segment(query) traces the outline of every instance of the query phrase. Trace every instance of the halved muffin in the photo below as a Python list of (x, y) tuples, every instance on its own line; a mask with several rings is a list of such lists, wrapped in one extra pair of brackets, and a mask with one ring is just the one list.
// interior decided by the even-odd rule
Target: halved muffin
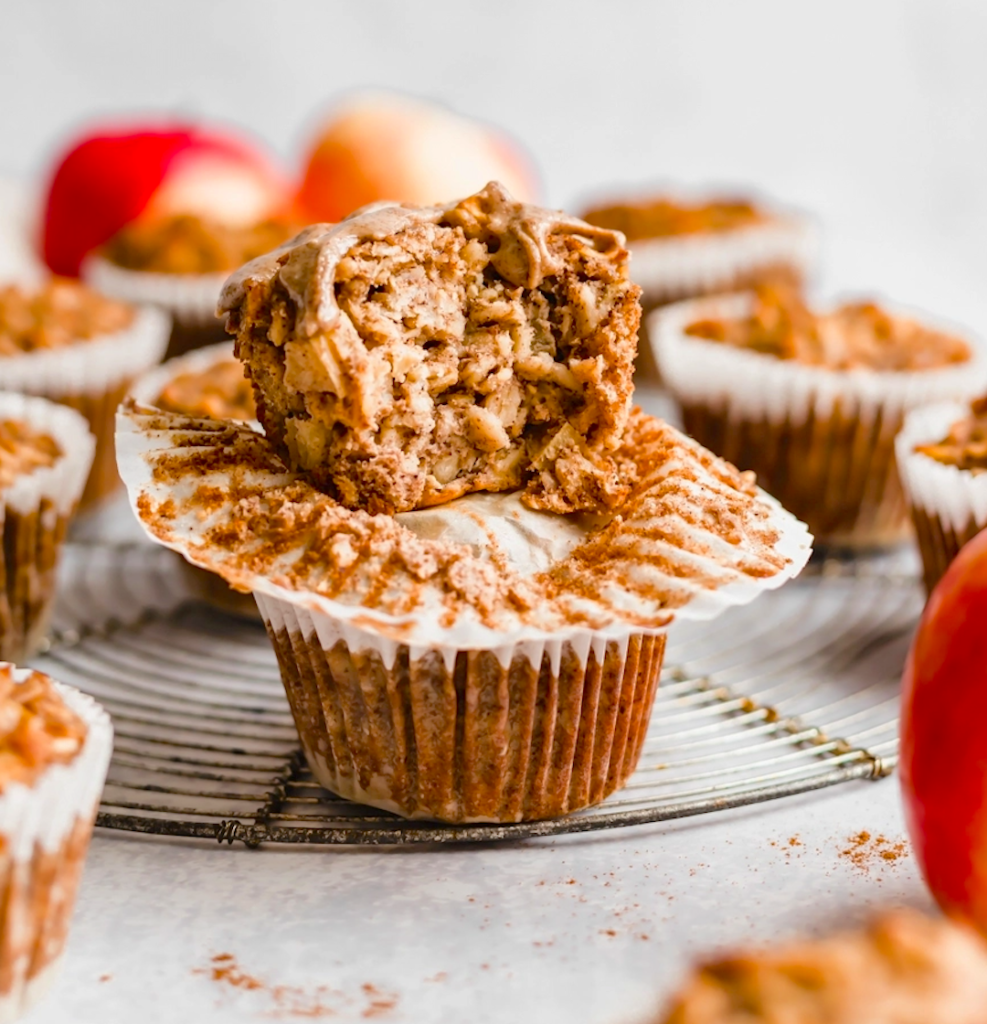
[(555, 212), (514, 202), (499, 184), (490, 184), (482, 192), (449, 206), (418, 208), (388, 204), (362, 210), (337, 225), (314, 225), (273, 253), (247, 265), (227, 282), (220, 304), (256, 390), (259, 420), (290, 467), (307, 473), (316, 485), (348, 507), (394, 513), (443, 503), (470, 492), (524, 489), (528, 506), (561, 512), (611, 509), (627, 495), (630, 482), (616, 455), (629, 414), (640, 311), (638, 287), (630, 281), (623, 236)]

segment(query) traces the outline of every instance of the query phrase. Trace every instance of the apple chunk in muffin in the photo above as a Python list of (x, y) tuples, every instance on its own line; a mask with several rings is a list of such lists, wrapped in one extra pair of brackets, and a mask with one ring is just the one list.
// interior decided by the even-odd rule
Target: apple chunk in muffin
[(521, 489), (529, 506), (559, 512), (608, 510), (628, 494), (632, 470), (617, 457), (629, 413), (640, 310), (638, 289), (630, 280), (623, 236), (556, 212), (517, 203), (496, 183), (475, 195), (449, 206), (420, 208), (388, 204), (365, 208), (337, 225), (314, 225), (274, 252), (245, 266), (227, 282), (220, 306), (255, 389), (260, 422), (288, 464), (347, 507), (390, 513), (441, 504), (470, 492)]

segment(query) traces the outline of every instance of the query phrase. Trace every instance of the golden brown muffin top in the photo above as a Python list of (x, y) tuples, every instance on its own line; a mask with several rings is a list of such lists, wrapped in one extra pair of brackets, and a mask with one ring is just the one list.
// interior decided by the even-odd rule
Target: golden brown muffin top
[(841, 934), (822, 941), (801, 943), (764, 952), (724, 958), (701, 966), (684, 986), (661, 1024), (860, 1024), (983, 1024), (987, 1019), (987, 945), (972, 929), (943, 920), (928, 919), (914, 912), (898, 911), (884, 917), (865, 930)]
[(280, 245), (297, 230), (297, 226), (282, 220), (269, 220), (249, 226), (232, 226), (191, 215), (176, 215), (168, 217), (135, 221), (127, 226), (102, 247), (100, 253), (104, 258), (123, 268), (139, 271), (175, 274), (204, 274), (227, 273)]
[(937, 442), (916, 446), (915, 451), (946, 465), (953, 465), (960, 469), (976, 473), (987, 471), (987, 396), (974, 400), (971, 404), (969, 414), (953, 423), (946, 435)]
[(251, 420), (257, 418), (252, 387), (244, 372), (242, 364), (231, 355), (202, 370), (181, 373), (172, 378), (157, 397), (153, 404), (161, 409), (190, 416), (218, 419)]
[(133, 322), (135, 313), (131, 306), (105, 297), (74, 280), (54, 276), (39, 288), (29, 289), (20, 285), (10, 285), (0, 288), (0, 356), (18, 355), (35, 351), (59, 348), (111, 334), (126, 328)]
[(49, 677), (39, 672), (32, 672), (21, 682), (15, 681), (12, 665), (0, 665), (0, 793), (11, 783), (30, 785), (51, 765), (70, 763), (83, 747), (87, 729), (81, 718), (65, 704)]
[(676, 236), (726, 232), (767, 222), (772, 217), (749, 201), (726, 199), (689, 203), (663, 197), (633, 203), (617, 204), (593, 208), (585, 214), (585, 221), (598, 226), (623, 232), (628, 242)]
[(686, 327), (685, 334), (785, 360), (836, 370), (866, 369), (880, 371), (912, 371), (938, 368), (968, 361), (973, 353), (965, 341), (924, 325), (913, 319), (888, 313), (873, 302), (848, 303), (828, 313), (817, 314), (807, 306), (802, 296), (793, 288), (771, 284), (756, 289), (752, 313), (742, 319), (701, 319)]
[(32, 472), (37, 469), (52, 466), (62, 454), (62, 450), (54, 439), (49, 435), (34, 429), (30, 424), (16, 420), (0, 420), (0, 491), (11, 486), (18, 477)]

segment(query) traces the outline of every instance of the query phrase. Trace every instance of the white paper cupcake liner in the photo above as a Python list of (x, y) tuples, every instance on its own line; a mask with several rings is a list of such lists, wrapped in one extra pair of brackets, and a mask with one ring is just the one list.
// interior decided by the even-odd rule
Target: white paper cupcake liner
[[(97, 811), (112, 751), (112, 727), (107, 713), (88, 696), (56, 682), (58, 693), (87, 726), (84, 747), (70, 764), (50, 766), (34, 785), (10, 784), (0, 795), (0, 835), (5, 843), (1, 858), (7, 868), (0, 916), (4, 962), (2, 974), (12, 976), (12, 985), (0, 995), (0, 1022), (15, 1020), (42, 993), (60, 956), (75, 896), (75, 887)], [(49, 900), (39, 900), (37, 890), (39, 881), (51, 877)], [(30, 670), (14, 670), (18, 682), (29, 674)], [(45, 912), (39, 918), (39, 904)]]
[(972, 521), (979, 529), (987, 525), (987, 473), (976, 473), (943, 463), (915, 451), (916, 446), (936, 443), (946, 436), (954, 423), (970, 414), (970, 406), (959, 402), (946, 402), (916, 410), (910, 414), (896, 440), (896, 455), (902, 482), (911, 505), (936, 516), (957, 533), (965, 531)]
[(178, 322), (196, 326), (218, 324), (216, 310), (221, 290), (228, 276), (225, 272), (210, 274), (181, 274), (141, 271), (123, 268), (97, 255), (91, 255), (83, 263), (82, 276), (86, 283), (107, 296), (133, 304), (155, 306), (165, 310)]
[[(710, 619), (732, 606), (745, 604), (799, 574), (811, 553), (811, 538), (805, 526), (762, 491), (763, 510), (776, 537), (772, 552), (787, 563), (773, 573), (753, 576), (743, 571), (752, 553), (713, 536), (706, 530), (677, 519), (674, 530), (701, 534), (701, 551), (687, 551), (668, 540), (655, 539), (646, 554), (629, 549), (621, 565), (656, 592), (675, 595), (673, 604), (652, 604), (614, 586), (611, 581), (602, 581), (600, 598), (608, 603), (603, 607), (587, 598), (573, 597), (571, 608), (598, 623), (595, 635), (618, 640), (645, 630), (640, 619), (650, 616), (658, 624), (653, 631), (662, 631), (670, 615), (677, 619)], [(261, 573), (237, 573), (237, 585), (341, 624), (359, 624), (358, 632), (398, 638), (413, 647), (441, 649), (447, 661), (462, 650), (501, 650), (531, 641), (538, 643), (578, 640), (585, 630), (553, 621), (550, 628), (522, 622), (508, 629), (494, 629), (469, 614), (459, 614), (452, 626), (440, 593), (410, 616), (399, 617), (361, 603), (329, 598), (307, 590), (283, 588)], [(166, 418), (147, 413), (122, 411), (118, 418), (117, 445), (118, 465), (137, 518), (142, 495), (156, 501), (170, 498), (169, 487), (154, 477), (154, 453), (172, 451), (177, 433), (186, 452), (195, 453), (188, 429), (173, 431), (156, 427)], [(212, 550), (201, 546), (201, 534), (216, 522), (215, 515), (206, 521), (193, 513), (172, 524), (170, 537), (147, 533), (153, 540), (179, 552), (192, 564), (223, 574)], [(671, 456), (654, 476), (652, 486), (660, 489), (664, 478), (683, 472), (696, 472), (699, 464), (689, 456), (699, 446), (666, 427), (682, 447), (681, 459)], [(261, 491), (284, 483), (292, 475), (251, 471), (247, 476)], [(216, 422), (201, 421), (203, 446), (215, 444)], [(195, 483), (229, 487), (222, 474), (195, 477)], [(633, 516), (621, 520), (633, 529)], [(714, 588), (703, 581), (719, 579)]]
[(459, 651), (451, 660), (434, 649), (411, 649), (280, 600), (258, 595), (258, 603), (277, 653), (286, 690), (307, 760), (318, 781), (338, 795), (408, 817), (460, 822), (503, 822), (556, 817), (598, 803), (624, 783), (636, 766), (647, 731), (664, 649), (665, 635), (635, 635), (610, 641), (588, 630), (565, 641), (528, 642), (491, 651)]
[(160, 310), (147, 306), (135, 310), (135, 320), (125, 329), (104, 336), (55, 349), (39, 350), (0, 359), (0, 380), (3, 390), (21, 392), (57, 399), (69, 396), (98, 396), (131, 379), (159, 361), (163, 354), (169, 337), (170, 323), (168, 316)]
[(939, 401), (971, 398), (983, 391), (987, 380), (987, 355), (981, 342), (961, 328), (934, 320), (924, 313), (897, 307), (891, 309), (895, 315), (910, 316), (934, 329), (965, 339), (972, 350), (971, 361), (938, 369), (914, 371), (884, 372), (863, 369), (839, 370), (808, 366), (686, 334), (685, 328), (702, 319), (739, 318), (751, 314), (754, 298), (748, 293), (699, 299), (675, 304), (653, 312), (649, 318), (649, 331), (656, 356), (668, 387), (681, 403), (698, 403), (724, 411), (729, 416), (780, 422), (803, 423), (811, 416), (829, 416), (838, 400), (844, 414), (854, 414), (870, 422), (880, 413), (886, 418), (905, 415), (909, 410)]
[(22, 660), (35, 651), (43, 638), (55, 592), (57, 567), (67, 524), (83, 492), (94, 455), (95, 441), (84, 418), (73, 410), (44, 399), (0, 392), (0, 420), (20, 420), (56, 439), (62, 453), (54, 464), (17, 477), (11, 486), (0, 492), (0, 543), (8, 555), (0, 561), (0, 657)]
[(648, 306), (711, 293), (735, 290), (751, 283), (757, 275), (781, 268), (790, 269), (802, 280), (810, 277), (816, 260), (818, 245), (816, 230), (810, 220), (792, 215), (730, 231), (710, 232), (656, 239), (643, 239), (630, 242), (632, 279), (643, 289), (642, 301)]

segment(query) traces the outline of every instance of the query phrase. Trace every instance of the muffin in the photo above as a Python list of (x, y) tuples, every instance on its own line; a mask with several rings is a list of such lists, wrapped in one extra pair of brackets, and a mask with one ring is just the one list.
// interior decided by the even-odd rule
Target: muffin
[[(256, 415), (252, 386), (244, 374), (243, 365), (234, 357), (232, 341), (227, 341), (171, 359), (139, 378), (131, 388), (130, 395), (139, 402), (155, 408), (192, 417), (255, 423)], [(253, 595), (234, 592), (218, 575), (198, 569), (182, 560), (187, 585), (196, 597), (226, 612), (247, 619), (260, 621)]]
[(743, 470), (755, 470), (761, 485), (806, 523), (821, 543), (859, 547), (895, 543), (909, 535), (908, 515), (894, 460), (894, 438), (909, 410), (930, 402), (968, 397), (984, 388), (987, 364), (978, 343), (919, 315), (888, 311), (872, 303), (851, 303), (826, 312), (815, 312), (791, 289), (766, 286), (754, 293), (697, 300), (667, 307), (651, 315), (652, 338), (669, 387), (681, 406), (686, 432)]
[(609, 510), (628, 494), (616, 454), (630, 409), (633, 365), (640, 314), (637, 287), (630, 282), (622, 236), (555, 212), (514, 202), (502, 187), (493, 182), (478, 194), (448, 206), (418, 208), (393, 204), (368, 208), (335, 225), (314, 225), (273, 253), (245, 265), (226, 285), (219, 305), (256, 391), (259, 422), (289, 467), (308, 473), (314, 483), (346, 507), (388, 513), (441, 504), (471, 492), (523, 489), (528, 506), (557, 512)]
[(844, 933), (826, 939), (715, 960), (701, 966), (686, 983), (668, 1011), (656, 1018), (664, 1024), (817, 1024), (983, 1024), (987, 997), (987, 944), (971, 927), (943, 920), (932, 920), (910, 911), (897, 911), (885, 915), (865, 930)]
[(93, 458), (95, 442), (83, 417), (71, 409), (42, 399), (0, 392), (0, 603), (0, 661), (21, 661), (36, 651), (45, 634), (55, 590), (57, 567), (69, 521), (82, 493)]
[(141, 218), (129, 224), (85, 260), (82, 267), (82, 278), (102, 292), (126, 302), (155, 305), (167, 311), (173, 320), (166, 356), (170, 357), (227, 339), (223, 326), (216, 314), (216, 302), (224, 282), (232, 270), (277, 246), (295, 231), (287, 221), (274, 219), (248, 225), (232, 225), (189, 214)]
[(987, 397), (981, 396), (967, 404), (945, 403), (916, 410), (909, 415), (896, 441), (896, 454), (902, 482), (911, 512), (923, 565), (925, 588), (930, 593), (962, 546), (987, 525)]
[(107, 298), (72, 280), (53, 278), (36, 287), (10, 285), (0, 288), (0, 380), (5, 391), (43, 396), (76, 409), (85, 417), (96, 439), (96, 453), (80, 505), (88, 508), (109, 494), (119, 485), (113, 449), (114, 411), (135, 377), (160, 360), (168, 334), (168, 318), (158, 310), (131, 306)]
[(112, 748), (112, 730), (108, 716), (90, 697), (54, 682), (41, 673), (0, 663), (0, 930), (0, 1020), (14, 1021), (39, 999), (50, 984), (61, 957)]
[[(720, 293), (742, 291), (772, 281), (800, 287), (812, 272), (816, 246), (815, 235), (809, 219), (795, 212), (776, 210), (750, 199), (723, 197), (696, 199), (660, 196), (596, 207), (585, 212), (587, 222), (624, 233), (632, 256), (632, 277), (641, 288), (645, 313), (665, 304)], [(637, 370), (642, 379), (656, 381), (658, 370), (644, 329)]]

